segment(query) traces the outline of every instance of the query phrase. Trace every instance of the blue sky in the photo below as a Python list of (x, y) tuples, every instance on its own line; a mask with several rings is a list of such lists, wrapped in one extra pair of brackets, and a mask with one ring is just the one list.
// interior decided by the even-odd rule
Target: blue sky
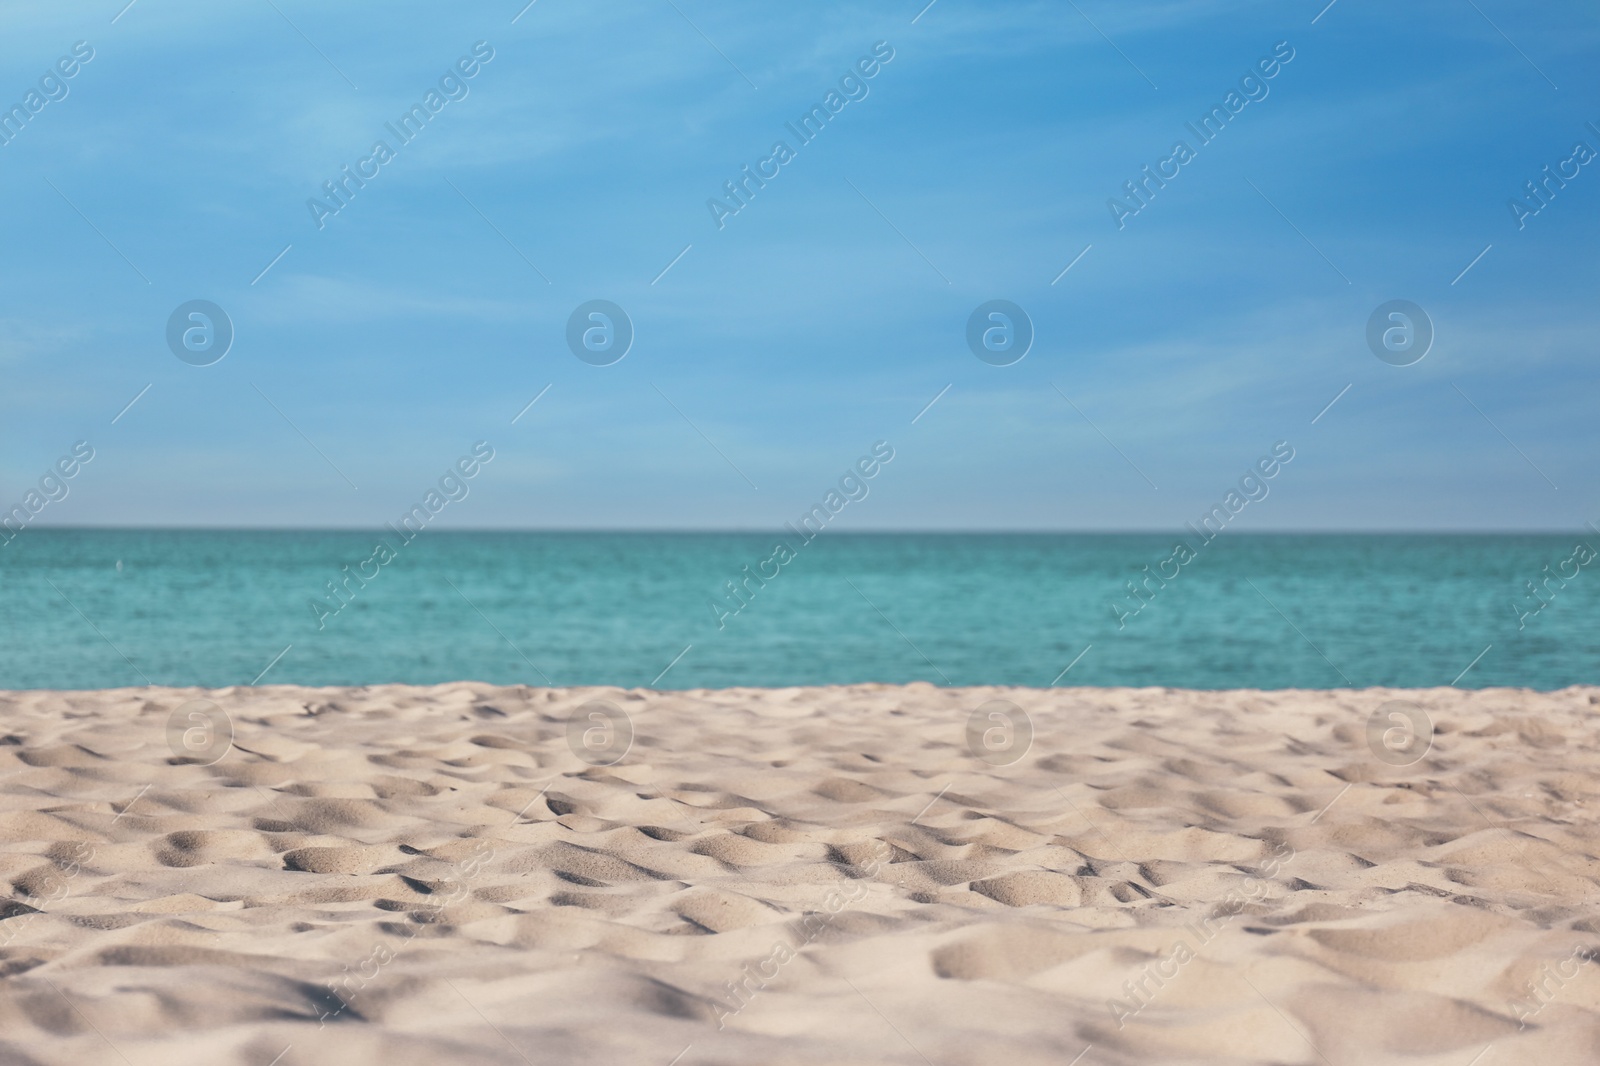
[[(891, 441), (897, 457), (838, 524), (851, 529), (1177, 529), (1216, 502), (1277, 439), (1297, 455), (1240, 524), (1269, 529), (1570, 529), (1600, 518), (1596, 284), (1600, 164), (1586, 165), (1520, 230), (1506, 202), (1583, 140), (1600, 150), (1600, 17), (1582, 4), (1452, 0), (1412, 4), (1149, 2), (742, 5), (693, 0), (577, 3), (365, 4), (110, 2), (6, 5), (0, 96), (10, 108), (82, 40), (95, 54), (0, 152), (9, 239), (0, 262), (0, 505), (9, 508), (80, 438), (97, 453), (39, 525), (375, 527), (399, 517), (478, 439), (497, 457), (437, 522), (450, 528), (773, 528), (805, 511), (877, 439)], [(320, 230), (306, 204), (482, 40), (494, 57)], [(1281, 41), (1295, 58), (1121, 230), (1106, 201), (1157, 160)], [(1397, 297), (1423, 306), (1438, 332), (1427, 358), (1403, 368), (1379, 361), (1363, 339), (1373, 309)], [(966, 348), (967, 316), (992, 298), (1020, 304), (1037, 332), (1025, 360), (991, 367)], [(593, 298), (623, 306), (637, 335), (621, 362), (593, 367), (567, 350), (567, 316)], [(167, 317), (193, 298), (220, 304), (237, 332), (224, 360), (196, 368), (167, 350)], [(809, 145), (786, 130), (880, 42), (894, 55)], [(706, 201), (784, 138), (796, 157), (719, 230)]]

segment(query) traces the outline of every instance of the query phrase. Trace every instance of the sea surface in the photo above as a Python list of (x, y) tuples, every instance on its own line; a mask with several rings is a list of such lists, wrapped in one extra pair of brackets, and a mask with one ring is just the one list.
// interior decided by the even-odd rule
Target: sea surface
[[(573, 533), (425, 533), (404, 544), (392, 533), (31, 529), (0, 547), (0, 688), (80, 689), (140, 685), (435, 683), (463, 679), (562, 686), (590, 684), (676, 688), (928, 681), (937, 684), (1174, 686), (1209, 689), (1459, 685), (1552, 688), (1600, 680), (1600, 568), (1573, 560), (1582, 535), (1220, 535), (1178, 567), (1172, 535), (823, 534), (807, 545), (791, 534)], [(381, 565), (372, 559), (380, 536), (394, 555)], [(725, 586), (749, 575), (742, 597), (742, 608)], [(1145, 581), (1138, 601), (1127, 594), (1129, 580)], [(355, 573), (337, 598), (327, 588)], [(1535, 601), (1525, 584), (1547, 580)]]

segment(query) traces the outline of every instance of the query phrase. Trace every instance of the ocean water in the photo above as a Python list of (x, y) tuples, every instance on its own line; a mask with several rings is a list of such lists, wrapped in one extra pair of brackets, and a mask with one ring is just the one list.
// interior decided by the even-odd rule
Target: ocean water
[[(606, 684), (668, 688), (927, 681), (937, 684), (1116, 685), (1233, 688), (1510, 685), (1546, 689), (1600, 681), (1600, 577), (1578, 535), (1221, 535), (1181, 566), (1170, 560), (1175, 538), (1167, 535), (1058, 535), (824, 534), (775, 557), (773, 534), (426, 532), (408, 545), (385, 532), (392, 559), (373, 559), (378, 535), (353, 532), (28, 530), (0, 550), (0, 688), (96, 688), (151, 683), (169, 685), (432, 683), (462, 679), (553, 685)], [(1145, 579), (1145, 567), (1167, 578), (1147, 580), (1136, 601), (1125, 582)], [(748, 578), (740, 607), (724, 583)], [(362, 572), (336, 599), (328, 584)], [(1537, 601), (1524, 584), (1544, 581)]]

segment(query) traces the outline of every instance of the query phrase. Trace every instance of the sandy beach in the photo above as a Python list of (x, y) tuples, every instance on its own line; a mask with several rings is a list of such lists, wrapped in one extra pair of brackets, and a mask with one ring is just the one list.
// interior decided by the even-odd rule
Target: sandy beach
[[(0, 1061), (21, 1064), (591, 1063), (1024, 1064), (1590, 1064), (1600, 1056), (1600, 946), (1594, 689), (1210, 692), (1157, 689), (944, 689), (925, 684), (671, 692), (456, 684), (428, 687), (169, 689), (0, 693)], [(1374, 746), (1368, 720), (1394, 699), (1420, 707), (1425, 735)], [(1027, 715), (991, 719), (1002, 699)]]

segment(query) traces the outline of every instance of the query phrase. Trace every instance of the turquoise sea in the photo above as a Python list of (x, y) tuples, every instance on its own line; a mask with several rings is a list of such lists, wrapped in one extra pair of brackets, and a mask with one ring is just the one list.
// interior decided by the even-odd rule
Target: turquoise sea
[[(1545, 689), (1600, 681), (1600, 579), (1581, 535), (1220, 535), (1180, 569), (1172, 562), (1173, 535), (1067, 535), (823, 534), (807, 545), (791, 534), (567, 533), (424, 533), (407, 545), (385, 530), (388, 562), (373, 560), (380, 535), (360, 532), (28, 530), (0, 549), (0, 688), (97, 688), (151, 683), (169, 685), (430, 683), (469, 678), (499, 683), (606, 684), (668, 688), (927, 681), (937, 684), (1116, 685), (1236, 688), (1511, 685)], [(745, 580), (740, 610), (725, 585)], [(1125, 589), (1129, 580), (1145, 580), (1139, 601)], [(1543, 581), (1536, 601), (1525, 586)]]

